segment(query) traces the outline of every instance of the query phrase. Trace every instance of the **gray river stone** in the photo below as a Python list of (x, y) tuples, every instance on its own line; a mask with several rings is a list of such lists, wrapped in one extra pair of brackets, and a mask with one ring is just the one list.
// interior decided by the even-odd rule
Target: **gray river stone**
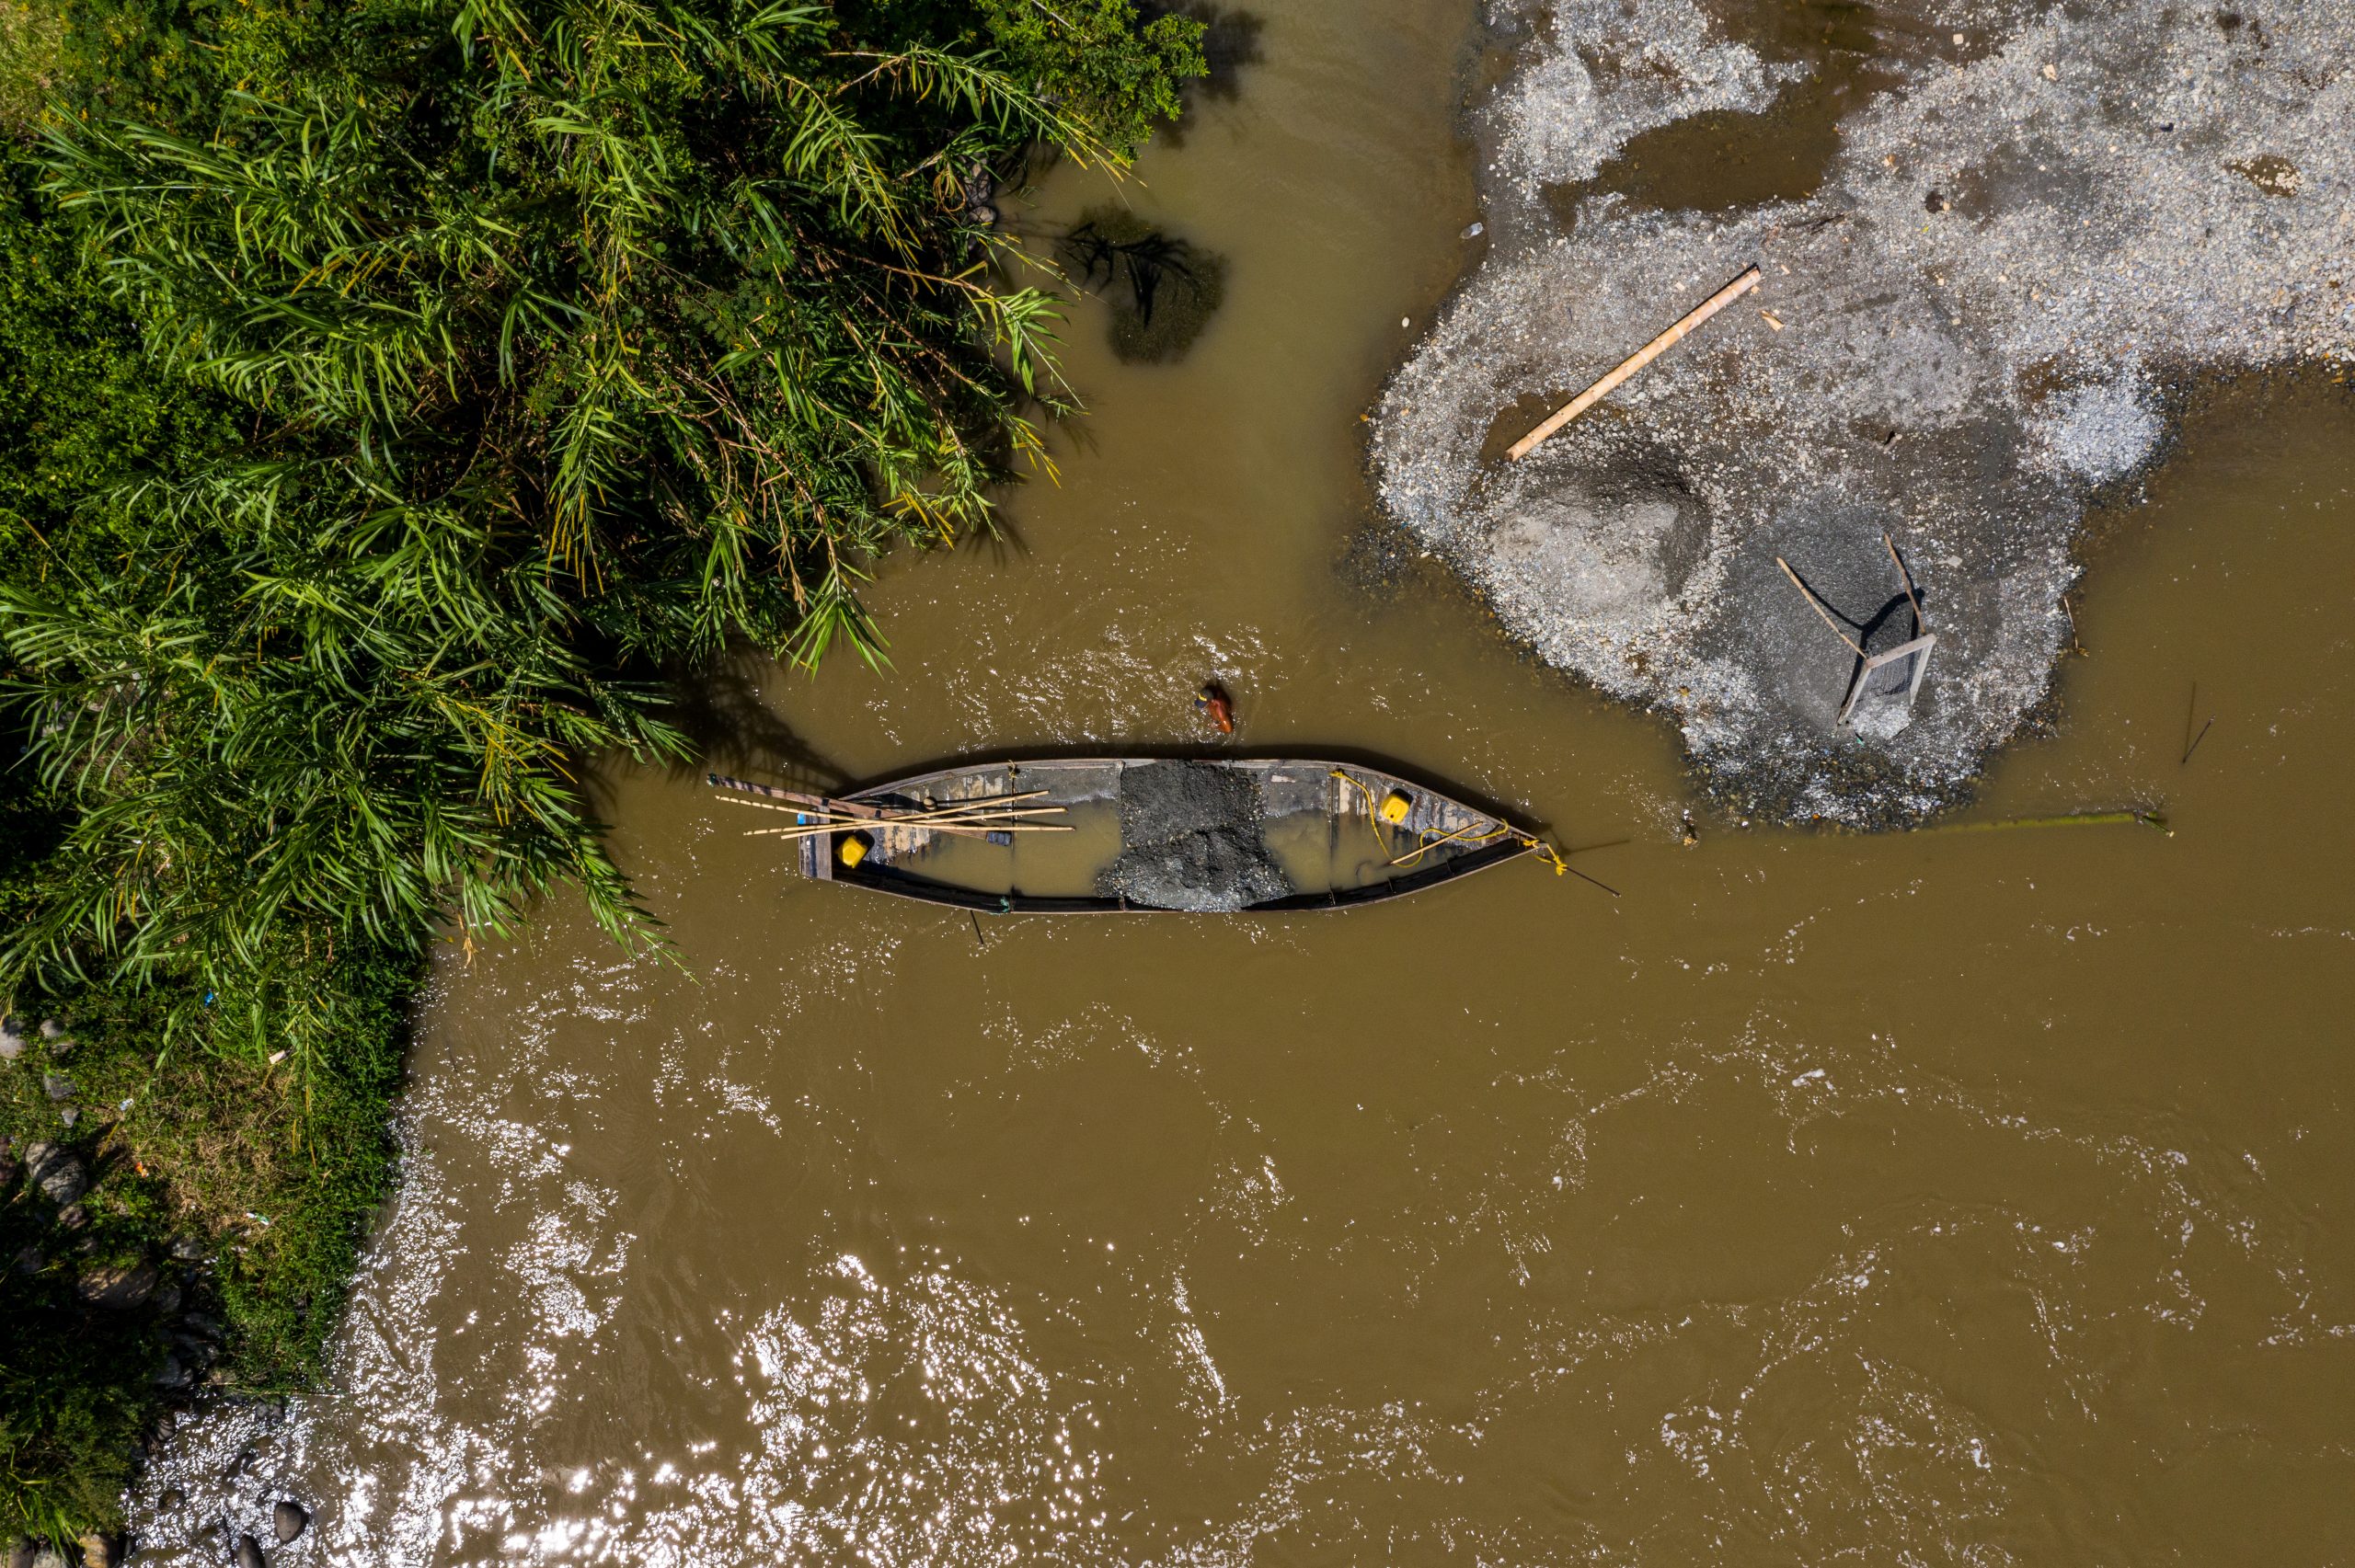
[(111, 1310), (128, 1310), (144, 1305), (154, 1294), (159, 1276), (153, 1265), (143, 1262), (128, 1265), (102, 1265), (85, 1267), (76, 1279), (76, 1289), (82, 1299), (91, 1305)]
[[(1371, 458), (1384, 509), (1484, 596), (1508, 631), (1549, 663), (1674, 721), (1705, 784), (1748, 813), (1884, 826), (1950, 806), (2042, 700), (2070, 630), (2061, 601), (2079, 574), (2071, 547), (2087, 506), (2129, 486), (2165, 449), (2172, 406), (2197, 372), (2344, 362), (2355, 350), (2355, 0), (2256, 0), (2223, 11), (2138, 0), (2073, 8), (2012, 0), (1961, 0), (1901, 34), (1880, 91), (1861, 92), (1813, 195), (1708, 211), (1651, 209), (1589, 183), (1633, 137), (1695, 116), (1759, 114), (1816, 67), (1764, 59), (1690, 0), (1489, 0), (1488, 19), (1516, 63), (1473, 114), (1490, 249), (1384, 392)], [(1857, 662), (1776, 566), (1786, 557), (1857, 641), (1903, 594), (1882, 534), (1903, 553), (1937, 644), (1917, 704), (1871, 704), (1862, 722), (1835, 724)], [(1764, 282), (1517, 465), (1500, 449), (1754, 261)]]
[(52, 1142), (44, 1141), (34, 1143), (25, 1156), (28, 1177), (52, 1202), (62, 1207), (74, 1204), (87, 1189), (87, 1170), (79, 1159)]
[(1292, 885), (1264, 847), (1258, 784), (1252, 775), (1216, 764), (1170, 761), (1125, 769), (1120, 799), (1123, 851), (1099, 878), (1099, 891), (1151, 908), (1195, 912), (1230, 912), (1287, 895)]

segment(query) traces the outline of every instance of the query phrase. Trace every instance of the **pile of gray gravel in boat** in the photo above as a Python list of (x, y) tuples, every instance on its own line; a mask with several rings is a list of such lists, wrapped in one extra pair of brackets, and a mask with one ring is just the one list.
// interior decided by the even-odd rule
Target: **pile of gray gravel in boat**
[(1290, 894), (1290, 881), (1268, 853), (1262, 836), (1262, 811), (1257, 780), (1247, 773), (1211, 763), (1167, 761), (1131, 766), (1121, 775), (1120, 804), (1123, 853), (1099, 876), (1099, 892), (1150, 908), (1194, 912), (1231, 912)]
[[(2173, 394), (2197, 373), (2355, 358), (2355, 0), (2234, 0), (2228, 8), (2134, 0), (2074, 6), (1997, 0), (1876, 8), (1896, 38), (1812, 196), (1708, 211), (1642, 208), (1594, 178), (1632, 138), (1694, 116), (1763, 112), (1814, 67), (1764, 58), (1694, 0), (1489, 0), (1489, 22), (1516, 65), (1475, 111), (1489, 251), (1384, 391), (1372, 455), (1385, 509), (1473, 585), (1536, 655), (1614, 695), (1672, 715), (1705, 781), (1746, 812), (1882, 825), (1949, 806), (2041, 700), (2069, 631), (2061, 598), (2078, 574), (2070, 547), (2085, 509), (2144, 471), (2165, 446)], [(1786, 556), (1852, 634), (1886, 624), (1904, 589), (1882, 534), (1904, 555), (1938, 643), (1916, 705), (1835, 724), (1856, 662), (1775, 565)], [(1497, 455), (1547, 404), (1578, 391), (1753, 261), (1764, 283), (1518, 465)]]

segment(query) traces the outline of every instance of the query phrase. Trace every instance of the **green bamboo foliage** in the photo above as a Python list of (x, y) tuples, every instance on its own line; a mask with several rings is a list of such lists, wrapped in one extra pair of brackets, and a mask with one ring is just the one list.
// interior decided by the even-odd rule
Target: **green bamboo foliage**
[[(362, 0), (313, 9), (286, 39), (228, 38), (219, 57), (244, 74), (177, 124), (53, 121), (47, 186), (165, 362), (249, 411), (248, 449), (208, 471), (152, 481), (121, 507), (103, 570), (64, 547), (44, 582), (0, 586), (0, 622), (43, 775), (78, 807), (42, 911), (8, 939), (6, 961), (137, 976), (178, 966), (249, 1004), (255, 1049), (300, 1015), (301, 976), (339, 941), (397, 942), (439, 921), (467, 937), (502, 932), (551, 887), (574, 883), (618, 936), (649, 929), (581, 798), (578, 761), (607, 750), (659, 760), (684, 754), (655, 690), (613, 672), (706, 656), (745, 638), (810, 664), (838, 646), (879, 660), (881, 638), (857, 591), (878, 554), (990, 526), (993, 486), (1045, 460), (1036, 422), (1069, 406), (1052, 365), (1056, 302), (1011, 241), (968, 216), (968, 181), (1041, 144), (1080, 163), (1120, 165), (1136, 123), (1097, 129), (1087, 94), (1057, 90), (1034, 36), (1017, 65), (956, 6), (775, 5), (617, 0)], [(1176, 46), (1166, 33), (1137, 71), (1163, 74)]]
[(871, 657), (877, 645), (856, 602), (856, 564), (897, 539), (951, 538), (989, 520), (988, 486), (1040, 453), (1031, 411), (1051, 412), (1052, 297), (1006, 281), (1005, 240), (962, 220), (966, 172), (1036, 141), (1086, 163), (1117, 158), (1083, 121), (977, 56), (919, 42), (858, 48), (825, 6), (649, 6), (609, 1), (537, 6), (472, 0), (454, 18), (457, 49), (439, 73), (312, 84), (298, 102), (231, 95), (224, 124), (201, 140), (135, 125), (55, 141), (55, 192), (96, 220), (121, 285), (190, 372), (304, 431), (334, 432), (375, 481), (408, 497), (494, 472), (504, 491), (472, 498), (530, 530), (546, 562), (596, 593), (620, 579), (695, 589), (632, 604), (611, 628), (637, 641), (707, 652), (736, 631), (811, 656), (838, 635)]

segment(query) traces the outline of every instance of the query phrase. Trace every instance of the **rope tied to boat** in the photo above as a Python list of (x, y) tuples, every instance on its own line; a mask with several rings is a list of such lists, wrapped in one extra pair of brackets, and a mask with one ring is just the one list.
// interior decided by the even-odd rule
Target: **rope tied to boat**
[(1364, 799), (1368, 824), (1384, 848), (1388, 847), (1387, 841), (1383, 836), (1376, 798), (1371, 787), (1341, 768), (1334, 767), (1328, 771), (1331, 777), (1341, 781), (1358, 790)]
[[(1431, 830), (1417, 830), (1419, 841), (1414, 849), (1387, 862), (1389, 869), (1413, 868), (1429, 851), (1455, 841), (1483, 845), (1509, 836), (1517, 841), (1538, 858), (1552, 866), (1557, 877), (1570, 871), (1557, 850), (1545, 840), (1503, 821), (1486, 831), (1472, 837), (1476, 824), (1469, 824), (1436, 839), (1430, 836)], [(1391, 847), (1383, 829), (1376, 794), (1371, 786), (1340, 767), (1329, 768), (1329, 775), (1355, 788), (1363, 798), (1367, 822), (1384, 849)]]

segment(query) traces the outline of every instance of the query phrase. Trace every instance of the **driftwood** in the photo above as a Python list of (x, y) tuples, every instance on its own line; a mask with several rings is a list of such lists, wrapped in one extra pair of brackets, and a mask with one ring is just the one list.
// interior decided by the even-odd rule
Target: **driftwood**
[(1533, 429), (1508, 450), (1508, 459), (1517, 462), (1728, 304), (1759, 284), (1761, 269), (1753, 265)]

